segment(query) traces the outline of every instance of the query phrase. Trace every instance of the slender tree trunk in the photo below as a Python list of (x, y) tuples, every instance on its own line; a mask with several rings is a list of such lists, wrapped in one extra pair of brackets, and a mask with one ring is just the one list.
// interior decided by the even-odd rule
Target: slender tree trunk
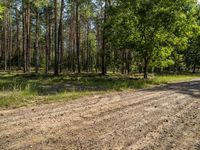
[(48, 55), (49, 59), (48, 60), (48, 70), (51, 68), (49, 68), (51, 65), (51, 59), (52, 61), (51, 57), (52, 59), (51, 55), (53, 52), (52, 51), (53, 47), (52, 49), (52, 42), (53, 44), (52, 39), (52, 31), (51, 18), (50, 11), (51, 9), (49, 5), (48, 8), (48, 31), (49, 29), (48, 34), (49, 45), (48, 48), (49, 46)]
[(18, 69), (21, 69), (21, 62), (20, 64), (21, 56), (20, 46), (19, 39), (19, 14), (17, 8), (16, 10), (16, 29), (17, 27), (16, 35), (17, 33), (16, 37), (17, 35), (16, 40), (16, 44), (17, 58), (17, 63)]
[(54, 69), (54, 73), (56, 76), (60, 74), (59, 73), (58, 67), (59, 69), (58, 62), (58, 57), (59, 53), (58, 49), (58, 45), (57, 40), (58, 42), (57, 36), (58, 38), (57, 33), (57, 0), (54, 0), (54, 21), (55, 27), (54, 32), (55, 40), (54, 38), (55, 42), (54, 40), (55, 54), (55, 62), (54, 66), (55, 64)]
[(73, 44), (72, 48), (73, 46), (72, 51), (72, 67), (74, 73), (76, 71), (75, 60), (75, 46), (76, 48), (75, 44), (76, 40), (75, 41), (75, 36), (73, 36), (73, 39), (72, 46)]
[(71, 23), (70, 25), (70, 29), (68, 37), (69, 44), (68, 47), (68, 54), (67, 65), (68, 63), (67, 67), (68, 65), (68, 70), (71, 71), (72, 71), (72, 58), (71, 60), (72, 52), (72, 37), (71, 39), (72, 35)]
[(132, 58), (130, 50), (128, 51), (127, 64), (127, 73), (130, 74), (131, 70), (131, 62)]
[(45, 52), (45, 73), (48, 74), (49, 69), (50, 55), (51, 42), (50, 44), (51, 37), (51, 33), (50, 20), (50, 7), (48, 3), (48, 6), (46, 10), (46, 44), (45, 42), (46, 47)]
[(87, 27), (87, 43), (86, 41), (87, 45), (86, 43), (87, 55), (87, 60), (86, 58), (87, 62), (86, 60), (87, 65), (86, 63), (87, 71), (88, 73), (89, 71), (89, 65), (90, 61), (89, 58), (90, 58), (89, 54), (90, 56), (89, 51), (89, 33), (90, 27), (89, 22), (88, 20)]
[(13, 46), (11, 45), (13, 45), (12, 38), (13, 37), (12, 34), (12, 22), (10, 14), (9, 17), (9, 74), (11, 72), (12, 60), (12, 50)]
[(75, 60), (76, 54), (76, 29), (75, 25), (76, 27), (75, 16), (75, 2), (74, 5), (73, 15), (73, 19), (72, 32), (73, 30), (72, 35), (72, 67), (74, 73), (76, 70)]
[(8, 36), (7, 34), (8, 38), (7, 43), (8, 48), (7, 46), (8, 52), (8, 68), (10, 74), (11, 69), (11, 65), (12, 61), (11, 63), (12, 57), (11, 59), (12, 49), (12, 26), (11, 21), (12, 23), (11, 16), (11, 5), (10, 7), (11, 3), (10, 5), (10, 0), (8, 0), (8, 13), (7, 11), (8, 19), (8, 25), (7, 23), (8, 29)]
[(78, 73), (81, 73), (80, 60), (80, 45), (79, 30), (79, 0), (76, 0), (76, 42), (77, 56), (77, 61), (78, 69)]
[(96, 56), (96, 73), (97, 73), (99, 69), (100, 71), (100, 66), (99, 63), (100, 65), (99, 57), (100, 59), (99, 54), (101, 51), (101, 44), (100, 31), (100, 27), (98, 26), (100, 26), (98, 22), (97, 24), (96, 31), (97, 29), (96, 40), (97, 50), (98, 52)]
[(60, 74), (62, 72), (63, 60), (63, 22), (64, 8), (64, 0), (61, 0), (61, 6), (60, 17), (59, 30), (58, 43), (59, 41), (58, 45), (59, 55), (60, 56), (59, 59), (59, 64)]
[(6, 16), (5, 14), (5, 19), (4, 24), (5, 22), (4, 27), (4, 71), (7, 71), (7, 48), (8, 46), (7, 45), (8, 41), (7, 43), (8, 39), (7, 34), (7, 23)]
[[(103, 37), (101, 38), (103, 38), (102, 41), (102, 75), (106, 75), (106, 66), (105, 62), (106, 60), (105, 61), (106, 57), (105, 54), (106, 56), (105, 51), (106, 46), (105, 37), (105, 31), (106, 33), (105, 28), (104, 26), (102, 32)], [(104, 15), (104, 22), (106, 22), (107, 12), (107, 0), (105, 0)]]
[(2, 64), (2, 60), (3, 52), (3, 33), (4, 33), (3, 29), (3, 25), (2, 24), (1, 31), (0, 38), (1, 36), (0, 43), (0, 64)]
[(30, 73), (31, 71), (31, 59), (30, 44), (30, 2), (31, 1), (27, 0), (27, 14), (26, 18), (27, 16), (26, 25), (27, 30), (26, 35), (26, 47), (27, 45), (26, 50), (27, 48), (26, 55), (27, 69)]
[(49, 22), (48, 18), (49, 12), (49, 6), (46, 10), (46, 29), (45, 44), (45, 74), (48, 74), (49, 66), (49, 55), (48, 57), (49, 53), (48, 50), (49, 52), (49, 37), (48, 36), (49, 32), (48, 34), (49, 30)]
[(144, 79), (147, 79), (148, 77), (148, 60), (146, 58), (144, 61), (144, 70), (143, 71), (144, 75)]
[[(103, 37), (103, 39), (102, 42), (103, 40), (102, 45), (102, 75), (106, 75), (106, 71), (105, 66), (106, 68), (105, 63), (105, 40)], [(103, 32), (104, 32), (104, 31), (103, 30)]]
[(124, 74), (124, 69), (125, 71), (124, 67), (125, 69), (124, 62), (125, 50), (123, 48), (122, 53), (122, 60), (121, 58), (122, 65), (122, 69), (121, 73)]
[(23, 9), (23, 68), (24, 74), (27, 70), (27, 63), (26, 59), (27, 61), (26, 56), (26, 7), (25, 0), (23, 0), (23, 5), (22, 3)]
[(35, 44), (36, 56), (36, 60), (35, 58), (36, 62), (35, 67), (35, 72), (38, 73), (39, 69), (39, 65), (40, 61), (39, 63), (40, 59), (39, 46), (39, 10), (37, 10), (36, 13), (36, 35)]

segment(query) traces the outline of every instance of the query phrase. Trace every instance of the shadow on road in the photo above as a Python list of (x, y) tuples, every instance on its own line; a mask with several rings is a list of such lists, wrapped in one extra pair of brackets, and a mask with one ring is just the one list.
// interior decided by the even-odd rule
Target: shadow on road
[(195, 80), (197, 81), (192, 81), (177, 83), (173, 83), (163, 86), (156, 87), (151, 89), (148, 89), (148, 91), (164, 91), (168, 90), (178, 92), (176, 93), (186, 94), (196, 98), (200, 98), (200, 80)]

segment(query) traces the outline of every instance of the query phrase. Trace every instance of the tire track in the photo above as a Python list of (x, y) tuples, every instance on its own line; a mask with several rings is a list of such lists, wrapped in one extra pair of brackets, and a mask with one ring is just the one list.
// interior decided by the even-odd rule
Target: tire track
[(200, 81), (193, 81), (175, 84), (171, 84), (165, 87), (143, 90), (132, 92), (133, 91), (114, 93), (110, 94), (87, 97), (79, 101), (64, 103), (45, 105), (37, 107), (0, 111), (3, 116), (0, 116), (0, 149), (8, 150), (25, 149), (96, 149), (152, 149), (195, 149), (199, 147), (200, 131), (200, 97), (198, 97), (200, 90)]

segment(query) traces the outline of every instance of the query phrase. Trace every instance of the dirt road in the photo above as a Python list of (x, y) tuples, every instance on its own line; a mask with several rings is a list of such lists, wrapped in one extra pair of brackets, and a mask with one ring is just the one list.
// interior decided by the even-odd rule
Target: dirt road
[(128, 150), (133, 149), (140, 149), (147, 150), (156, 149), (169, 150), (173, 149), (182, 150), (200, 150), (200, 80), (188, 82), (173, 84), (146, 90), (121, 92), (105, 95), (98, 95), (71, 102), (38, 106), (30, 108), (22, 108), (14, 110), (8, 110), (0, 111), (0, 150), (6, 150), (29, 149), (37, 150), (42, 149), (46, 150), (79, 149), (85, 150), (90, 149), (98, 150), (117, 149)]

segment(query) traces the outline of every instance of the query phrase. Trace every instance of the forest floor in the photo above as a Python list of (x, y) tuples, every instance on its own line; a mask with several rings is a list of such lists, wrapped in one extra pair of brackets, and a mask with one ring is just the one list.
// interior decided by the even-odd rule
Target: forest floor
[(188, 81), (192, 79), (196, 79), (200, 78), (200, 74), (171, 75), (150, 75), (150, 79), (146, 80), (142, 80), (142, 75), (136, 74), (131, 75), (109, 74), (106, 76), (102, 76), (98, 74), (71, 74), (61, 75), (57, 77), (50, 75), (47, 76), (43, 74), (31, 74), (13, 73), (9, 74), (2, 72), (0, 74), (0, 110), (5, 109), (10, 109), (29, 106), (52, 103), (57, 102), (63, 102), (69, 101), (80, 98), (85, 96), (92, 95), (102, 94), (119, 91), (148, 88), (156, 85), (160, 85), (169, 83), (173, 82)]
[(0, 111), (0, 149), (4, 150), (33, 149), (47, 149), (51, 150), (60, 149), (81, 149), (85, 150), (90, 149), (100, 150), (105, 149), (139, 149), (148, 150), (152, 149), (169, 150), (173, 149), (182, 150), (200, 150), (200, 79), (196, 79), (191, 81), (176, 83), (140, 90), (133, 91), (133, 90), (114, 92), (108, 94), (88, 96), (78, 100), (73, 101), (47, 104), (25, 108), (5, 110)]

